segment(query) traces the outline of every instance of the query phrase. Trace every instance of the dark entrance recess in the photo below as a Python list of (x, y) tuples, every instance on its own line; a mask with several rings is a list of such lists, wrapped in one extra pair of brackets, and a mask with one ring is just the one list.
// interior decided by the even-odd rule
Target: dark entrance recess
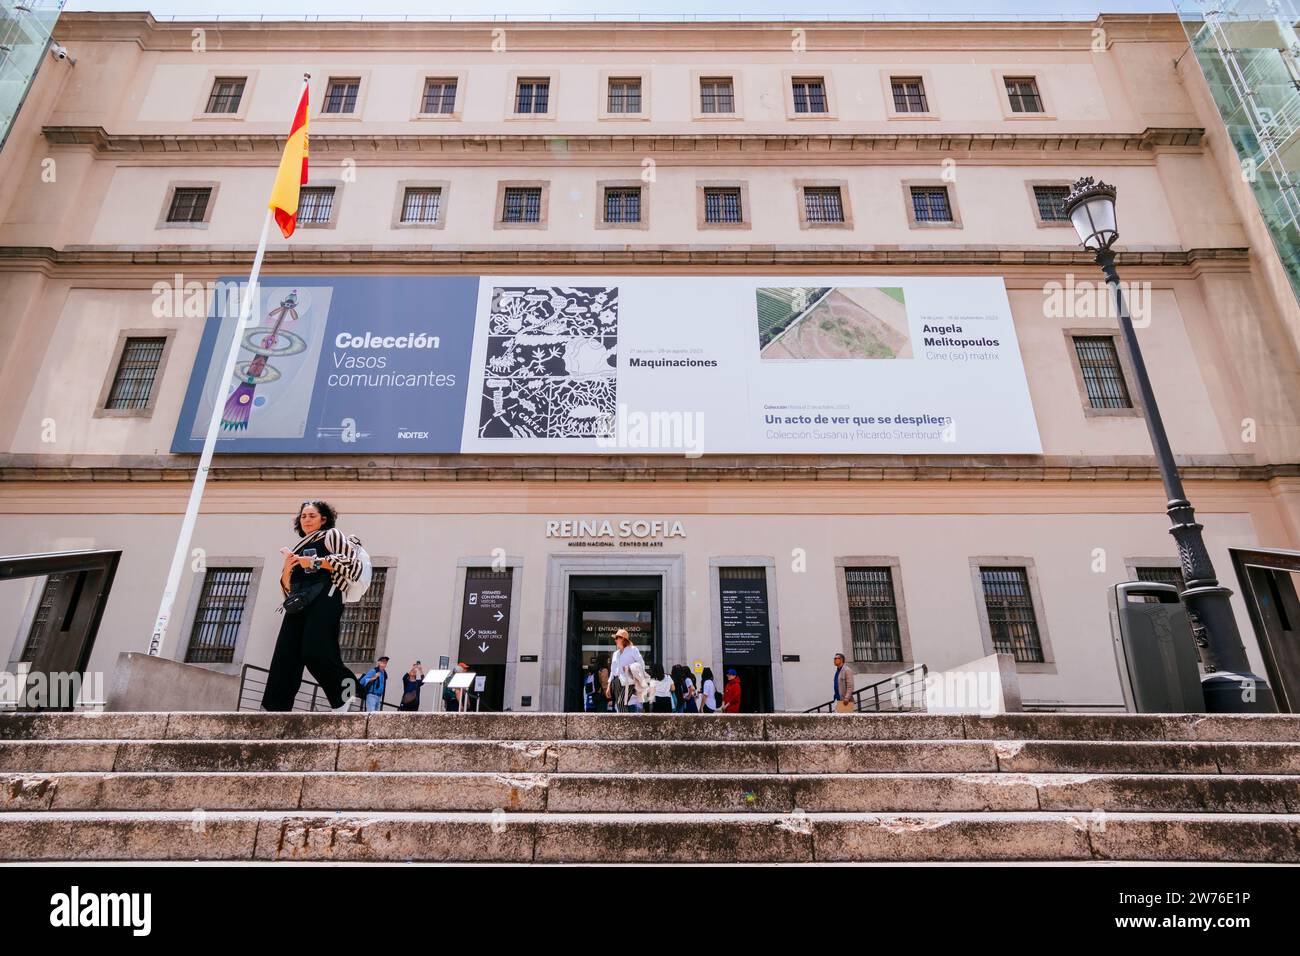
[(642, 654), (648, 667), (662, 657), (662, 636), (660, 623), (662, 611), (662, 579), (659, 575), (571, 576), (569, 580), (569, 617), (564, 686), (564, 709), (569, 712), (581, 712), (583, 708), (583, 681), (587, 668), (601, 655), (607, 660), (615, 650), (613, 636), (618, 629), (625, 627)]
[[(76, 551), (68, 552), (0, 557), (0, 581), (31, 577), (47, 576), (41, 608), (26, 641), (22, 659), (30, 662), (32, 674), (84, 674), (121, 555), (121, 551)], [(71, 709), (72, 701), (64, 706), (50, 709)]]
[(1267, 678), (1272, 688), (1280, 712), (1300, 713), (1300, 601), (1297, 597), (1297, 580), (1300, 575), (1300, 552), (1269, 549), (1229, 549), (1237, 577), (1265, 664)]
[(734, 668), (741, 683), (741, 713), (764, 713), (773, 711), (770, 626), (766, 574), (766, 568), (759, 566), (719, 567), (719, 588), (723, 661), (723, 670), (715, 675), (719, 688), (723, 689), (726, 671)]

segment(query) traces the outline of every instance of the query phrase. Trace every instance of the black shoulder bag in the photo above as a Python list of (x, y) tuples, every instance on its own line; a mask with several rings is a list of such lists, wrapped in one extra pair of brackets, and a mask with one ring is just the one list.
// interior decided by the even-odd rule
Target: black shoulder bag
[(326, 587), (332, 577), (327, 572), (322, 579), (297, 589), (291, 590), (279, 609), (282, 613), (291, 614), (298, 614), (305, 611)]

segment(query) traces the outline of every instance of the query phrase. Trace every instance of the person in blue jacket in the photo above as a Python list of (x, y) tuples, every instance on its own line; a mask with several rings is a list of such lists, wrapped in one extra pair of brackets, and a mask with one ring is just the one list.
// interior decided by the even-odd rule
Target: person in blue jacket
[(364, 701), (364, 710), (369, 711), (378, 711), (382, 709), (387, 677), (386, 668), (389, 658), (385, 656), (379, 658), (375, 667), (365, 673), (359, 682)]

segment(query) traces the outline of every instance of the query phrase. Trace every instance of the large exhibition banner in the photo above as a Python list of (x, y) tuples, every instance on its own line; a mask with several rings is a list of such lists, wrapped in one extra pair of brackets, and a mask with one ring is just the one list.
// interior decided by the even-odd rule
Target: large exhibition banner
[[(223, 387), (223, 449), (235, 451), (665, 454), (997, 454), (1042, 452), (1003, 281), (985, 277), (490, 277), (350, 277), (270, 280), (235, 379)], [(172, 450), (198, 450), (233, 320), (210, 319)], [(288, 305), (298, 314), (294, 325), (282, 320)]]

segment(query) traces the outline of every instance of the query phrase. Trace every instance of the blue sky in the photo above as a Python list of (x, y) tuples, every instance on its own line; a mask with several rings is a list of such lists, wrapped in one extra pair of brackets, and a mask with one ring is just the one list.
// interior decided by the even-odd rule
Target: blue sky
[(178, 15), (190, 17), (254, 15), (293, 16), (318, 14), (339, 17), (351, 14), (436, 15), (483, 18), (496, 14), (528, 17), (602, 15), (739, 15), (780, 19), (795, 12), (850, 16), (881, 15), (897, 19), (1031, 17), (1090, 19), (1100, 12), (1172, 12), (1170, 0), (1105, 0), (1099, 4), (1081, 0), (1057, 0), (1053, 2), (1026, 0), (902, 0), (895, 2), (866, 2), (855, 0), (719, 0), (485, 0), (472, 3), (441, 0), (68, 0), (66, 10), (134, 11), (149, 10), (156, 15)]

